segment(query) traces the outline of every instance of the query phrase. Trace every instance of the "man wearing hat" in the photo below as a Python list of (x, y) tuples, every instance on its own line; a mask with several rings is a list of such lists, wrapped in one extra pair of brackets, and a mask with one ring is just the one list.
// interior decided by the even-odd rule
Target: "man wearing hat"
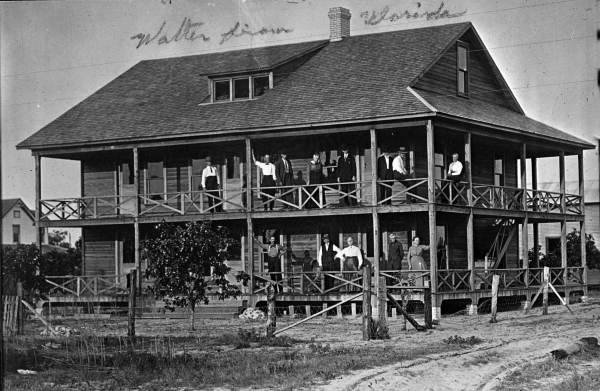
[(348, 195), (355, 190), (355, 184), (347, 182), (356, 182), (356, 166), (354, 158), (349, 152), (348, 148), (344, 143), (341, 147), (342, 153), (337, 162), (337, 170), (336, 168), (337, 181), (340, 182), (340, 190), (343, 194), (340, 199), (340, 205), (345, 206), (351, 206), (356, 204), (356, 194)]
[(218, 212), (222, 212), (222, 203), (219, 197), (219, 192), (220, 180), (217, 168), (212, 165), (212, 160), (210, 156), (206, 156), (206, 167), (203, 169), (202, 174), (201, 184), (206, 193), (208, 197), (208, 201), (209, 209), (211, 213)]
[[(319, 250), (317, 260), (321, 268), (324, 273), (331, 272), (340, 272), (339, 263), (335, 259), (337, 253), (341, 251), (335, 244), (331, 243), (328, 234), (324, 234), (322, 238), (322, 244)], [(325, 289), (328, 289), (334, 286), (335, 279), (330, 276), (325, 276)]]
[[(293, 170), (291, 162), (287, 158), (287, 153), (280, 153), (280, 159), (275, 163), (276, 171), (276, 175), (279, 182), (279, 185), (283, 187), (281, 190), (282, 193), (288, 193), (281, 197), (285, 201), (291, 204), (295, 203), (294, 202), (294, 193), (289, 186), (293, 186)], [(289, 205), (284, 205), (284, 208), (288, 208), (292, 206)]]
[[(393, 275), (399, 279), (401, 275), (400, 273), (402, 265), (402, 261), (404, 257), (404, 252), (402, 244), (398, 241), (395, 233), (391, 233), (389, 236), (388, 252), (387, 269), (391, 271)], [(399, 282), (392, 279), (393, 278), (388, 278), (388, 285), (396, 284)]]
[[(409, 179), (408, 171), (407, 170), (405, 164), (404, 156), (406, 152), (404, 147), (400, 147), (397, 156), (393, 160), (392, 164), (393, 178), (402, 184), (406, 187), (410, 187), (410, 182), (406, 180)], [(411, 197), (407, 195), (406, 200), (409, 201), (411, 200)]]
[(378, 200), (383, 201), (382, 204), (387, 205), (391, 205), (391, 197), (392, 191), (391, 187), (393, 184), (394, 177), (393, 174), (392, 159), (388, 150), (384, 150), (382, 154), (377, 161), (377, 176), (379, 181), (385, 181), (385, 185), (380, 184), (378, 189), (379, 196)]

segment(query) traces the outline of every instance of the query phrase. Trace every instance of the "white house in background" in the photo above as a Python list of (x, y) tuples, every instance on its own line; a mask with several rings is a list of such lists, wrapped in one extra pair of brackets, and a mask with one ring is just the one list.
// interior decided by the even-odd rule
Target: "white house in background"
[[(36, 243), (35, 213), (19, 198), (15, 199), (2, 199), (2, 245), (27, 244)], [(42, 235), (42, 243), (47, 243), (47, 231), (45, 228)]]

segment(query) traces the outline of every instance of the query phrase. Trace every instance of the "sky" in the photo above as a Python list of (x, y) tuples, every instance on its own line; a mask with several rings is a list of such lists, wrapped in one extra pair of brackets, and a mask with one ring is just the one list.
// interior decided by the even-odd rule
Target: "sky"
[[(600, 137), (600, 98), (596, 73), (600, 66), (600, 43), (595, 36), (600, 24), (600, 0), (457, 0), (453, 1), (333, 0), (200, 0), (83, 1), (4, 2), (0, 4), (1, 31), (0, 60), (2, 198), (23, 198), (30, 207), (34, 204), (34, 160), (29, 151), (15, 149), (15, 145), (41, 128), (141, 60), (196, 54), (328, 38), (328, 8), (341, 5), (351, 10), (351, 34), (355, 35), (466, 21), (473, 23), (513, 92), (528, 116), (597, 144)], [(79, 163), (55, 159), (42, 159), (42, 198), (79, 197)], [(180, 39), (167, 43), (157, 38), (147, 43), (141, 42), (140, 34), (148, 34), (151, 39), (159, 30), (172, 38), (182, 24), (195, 32), (195, 39)], [(598, 190), (598, 150), (585, 151), (586, 181)], [(539, 182), (556, 181), (558, 163), (553, 161), (548, 164), (540, 164)], [(397, 18), (389, 17), (394, 13), (402, 15), (405, 10), (413, 14), (439, 10), (438, 14), (450, 16), (431, 20), (425, 17)], [(576, 159), (567, 158), (567, 179), (577, 178)], [(254, 33), (265, 27), (264, 34), (240, 34), (241, 29), (231, 31), (238, 22)], [(577, 192), (573, 181), (567, 190)], [(387, 18), (379, 18), (387, 8)]]

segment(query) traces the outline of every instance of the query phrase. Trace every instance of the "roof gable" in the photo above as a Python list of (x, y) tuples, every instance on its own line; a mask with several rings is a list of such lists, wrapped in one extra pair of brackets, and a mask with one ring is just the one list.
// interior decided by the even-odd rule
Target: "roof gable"
[(459, 41), (469, 45), (469, 63), (468, 67), (469, 89), (468, 99), (480, 100), (509, 108), (524, 115), (523, 111), (473, 26), (469, 23), (463, 31), (453, 39), (432, 63), (428, 64), (418, 76), (411, 82), (410, 86), (422, 90), (453, 95), (457, 95), (457, 47)]
[(24, 211), (32, 220), (35, 220), (34, 214), (20, 198), (14, 199), (2, 199), (2, 219), (12, 210), (16, 207), (20, 207), (20, 209)]

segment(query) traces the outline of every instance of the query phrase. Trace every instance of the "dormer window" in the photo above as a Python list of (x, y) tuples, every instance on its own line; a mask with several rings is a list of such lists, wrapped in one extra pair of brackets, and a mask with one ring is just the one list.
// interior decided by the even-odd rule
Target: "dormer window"
[(241, 76), (225, 78), (216, 78), (211, 81), (212, 97), (211, 102), (225, 102), (237, 100), (244, 100), (253, 99), (264, 94), (268, 89), (272, 88), (272, 74), (257, 74), (253, 75)]
[(469, 88), (468, 83), (468, 45), (462, 42), (458, 42), (457, 45), (457, 95), (467, 97)]

